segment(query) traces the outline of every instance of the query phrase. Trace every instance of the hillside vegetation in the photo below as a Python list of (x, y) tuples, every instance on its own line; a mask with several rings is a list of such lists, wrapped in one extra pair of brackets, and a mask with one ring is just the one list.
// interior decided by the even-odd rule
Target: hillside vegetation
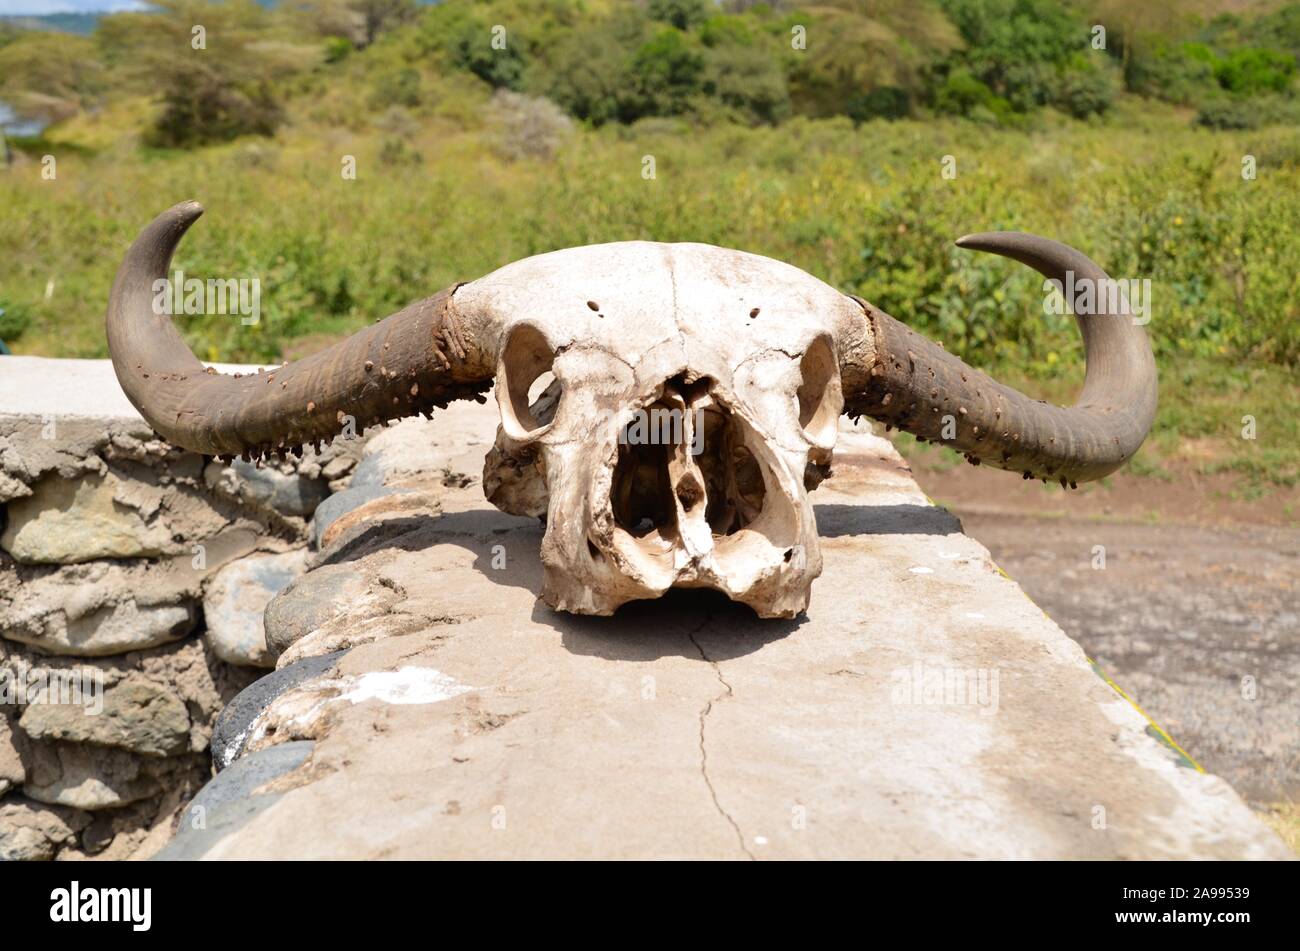
[[(16, 353), (105, 356), (102, 312), (121, 253), (143, 224), (174, 201), (195, 197), (209, 208), (177, 256), (186, 274), (261, 278), (263, 319), (254, 327), (223, 317), (180, 318), (185, 337), (205, 359), (269, 361), (304, 352), (438, 289), (530, 254), (573, 245), (634, 238), (709, 242), (778, 257), (877, 304), (968, 358), (1042, 396), (1068, 402), (1082, 377), (1083, 351), (1071, 316), (1045, 312), (1042, 280), (1018, 264), (954, 249), (952, 239), (971, 230), (1023, 229), (1080, 247), (1118, 278), (1151, 280), (1151, 336), (1162, 371), (1162, 408), (1156, 435), (1135, 465), (1157, 475), (1186, 466), (1245, 471), (1251, 484), (1293, 486), (1300, 472), (1300, 385), (1300, 156), (1295, 70), (1300, 43), (1300, 5), (1255, 4), (1233, 15), (1176, 12), (1187, 5), (1029, 0), (847, 0), (796, 7), (658, 0), (495, 0), (420, 8), (394, 0), (300, 3), (276, 11), (234, 0), (212, 5), (166, 0), (164, 13), (106, 16), (92, 37), (22, 32), (0, 34), (0, 99), (53, 123), (41, 139), (10, 141), (14, 160), (0, 175), (0, 336)], [(1256, 418), (1256, 439), (1241, 438), (1246, 415)], [(206, 49), (193, 49), (194, 25), (204, 27)]]

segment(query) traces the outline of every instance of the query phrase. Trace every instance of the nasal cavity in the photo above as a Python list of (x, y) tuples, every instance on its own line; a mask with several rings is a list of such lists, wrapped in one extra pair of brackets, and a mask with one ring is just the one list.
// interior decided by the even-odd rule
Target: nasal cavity
[[(659, 401), (634, 414), (621, 433), (611, 491), (615, 523), (634, 537), (676, 544), (685, 531), (697, 540), (700, 529), (716, 537), (729, 536), (748, 526), (762, 512), (766, 496), (763, 474), (757, 460), (745, 445), (744, 422), (710, 394), (709, 381), (670, 381)], [(698, 526), (693, 528), (678, 524), (678, 517)]]
[(663, 441), (659, 428), (650, 426), (651, 421), (658, 423), (661, 407), (656, 405), (638, 412), (621, 432), (618, 447), (618, 459), (612, 481), (611, 494), (614, 518), (617, 525), (638, 538), (654, 534), (675, 538), (676, 508), (674, 489), (669, 472), (669, 462), (674, 449), (673, 443)]

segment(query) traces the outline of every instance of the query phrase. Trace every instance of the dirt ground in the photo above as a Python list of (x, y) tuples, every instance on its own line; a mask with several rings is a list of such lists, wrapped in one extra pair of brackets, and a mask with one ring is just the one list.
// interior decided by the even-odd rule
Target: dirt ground
[(1127, 474), (1072, 492), (1020, 480), (1012, 474), (945, 463), (938, 455), (913, 456), (914, 474), (931, 499), (955, 512), (967, 532), (989, 548), (998, 563), (1136, 702), (1206, 769), (1224, 777), (1296, 847), (1300, 814), (1300, 684), (1300, 489), (1274, 486), (1260, 495), (1225, 475), (1206, 479), (1188, 472), (1171, 481)]

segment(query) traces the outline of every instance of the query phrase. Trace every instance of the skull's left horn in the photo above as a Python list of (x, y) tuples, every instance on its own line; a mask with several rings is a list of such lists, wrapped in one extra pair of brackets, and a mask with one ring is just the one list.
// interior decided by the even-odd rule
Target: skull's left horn
[(445, 406), (452, 400), (476, 396), (490, 388), (494, 354), (484, 354), (474, 338), (480, 327), (464, 327), (452, 310), (453, 287), (421, 300), (315, 355), (265, 373), (229, 377), (206, 368), (192, 354), (173, 325), (166, 304), (173, 297), (168, 273), (173, 253), (183, 235), (204, 211), (196, 201), (180, 203), (158, 216), (133, 242), (115, 278), (106, 319), (107, 339), (116, 375), (128, 398), (154, 430), (174, 444), (200, 453), (259, 456), (333, 438), (352, 420), (356, 433), (372, 424)]
[(1081, 396), (1073, 407), (1061, 407), (1034, 400), (977, 370), (883, 312), (862, 301), (874, 340), (873, 352), (852, 356), (853, 365), (842, 368), (858, 385), (845, 387), (845, 413), (871, 416), (923, 438), (963, 452), (970, 461), (1068, 483), (1102, 478), (1129, 460), (1143, 443), (1154, 418), (1157, 401), (1157, 372), (1145, 331), (1133, 318), (1126, 298), (1101, 268), (1083, 254), (1058, 242), (1022, 233), (998, 232), (967, 236), (958, 240), (959, 247), (993, 252), (1026, 263), (1062, 288), (1091, 286), (1095, 304), (1090, 313), (1075, 313), (1085, 344), (1086, 374)]

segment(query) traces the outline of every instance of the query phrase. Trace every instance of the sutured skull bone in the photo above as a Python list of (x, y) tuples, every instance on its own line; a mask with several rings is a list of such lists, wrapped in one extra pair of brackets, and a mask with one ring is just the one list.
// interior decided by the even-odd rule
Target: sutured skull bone
[[(856, 303), (795, 268), (756, 256), (704, 245), (627, 242), (552, 252), (517, 262), (456, 291), (455, 309), (487, 315), (500, 330), (495, 387), (503, 421), (483, 479), (489, 501), (514, 514), (546, 516), (544, 599), (561, 610), (606, 615), (628, 600), (656, 597), (672, 586), (714, 587), (766, 616), (791, 616), (807, 606), (811, 582), (821, 571), (816, 529), (805, 488), (829, 462), (842, 404), (834, 345), (862, 309)], [(556, 382), (530, 409), (529, 388), (548, 370)]]
[[(554, 251), (509, 264), (485, 277), (426, 298), (312, 357), (263, 374), (229, 377), (204, 368), (186, 347), (167, 314), (153, 307), (155, 282), (166, 279), (173, 249), (203, 209), (189, 201), (160, 214), (132, 245), (116, 277), (106, 318), (110, 353), (122, 388), (147, 421), (168, 440), (196, 452), (256, 459), (334, 437), (353, 419), (358, 429), (480, 395), (494, 384), (502, 422), (484, 468), (487, 499), (506, 512), (545, 517), (543, 599), (557, 610), (609, 615), (627, 601), (657, 597), (671, 587), (714, 587), (766, 617), (790, 617), (806, 609), (821, 560), (809, 491), (829, 472), (839, 415), (867, 415), (963, 452), (969, 460), (1067, 484), (1101, 477), (1129, 460), (1147, 435), (1156, 406), (1156, 376), (1149, 343), (1123, 302), (1097, 293), (1097, 313), (1076, 315), (1085, 341), (1087, 372), (1080, 401), (1069, 409), (1038, 402), (991, 379), (869, 304), (834, 289), (795, 267), (760, 256), (706, 245), (624, 242)], [(1086, 256), (1054, 241), (1017, 233), (991, 233), (960, 239), (958, 245), (1012, 256), (1057, 281), (1110, 281)]]

